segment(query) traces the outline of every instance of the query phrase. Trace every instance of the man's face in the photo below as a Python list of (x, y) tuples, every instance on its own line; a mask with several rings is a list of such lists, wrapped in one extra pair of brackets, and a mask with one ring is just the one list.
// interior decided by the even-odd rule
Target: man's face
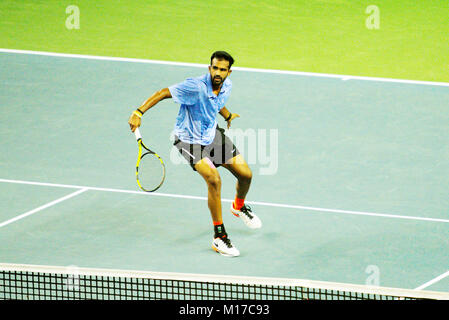
[(233, 71), (229, 69), (229, 62), (226, 60), (218, 60), (217, 58), (213, 58), (211, 66), (209, 66), (209, 68), (210, 73), (212, 82), (214, 88), (218, 88), (225, 80), (230, 74)]

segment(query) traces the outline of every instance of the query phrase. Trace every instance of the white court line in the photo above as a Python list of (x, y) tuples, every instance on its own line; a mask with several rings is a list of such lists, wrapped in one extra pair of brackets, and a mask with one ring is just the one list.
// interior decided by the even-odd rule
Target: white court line
[[(387, 82), (423, 85), (442, 86), (449, 87), (449, 83), (445, 82), (438, 82), (385, 78), (371, 77), (333, 74), (307, 72), (283, 70), (238, 67), (234, 67), (231, 69), (239, 71), (277, 74), (308, 76), (334, 78), (338, 78), (344, 81), (351, 80), (361, 80)], [(179, 66), (207, 68), (207, 64), (190, 63), (155, 60), (117, 57), (101, 56), (75, 54), (59, 53), (39, 51), (22, 50), (14, 49), (0, 48), (0, 52), (7, 53), (24, 54), (50, 56), (55, 57), (72, 58), (96, 60), (127, 62), (138, 63), (155, 64)]]
[(55, 205), (66, 200), (76, 196), (84, 192), (90, 190), (87, 188), (83, 188), (63, 197), (48, 203), (32, 210), (27, 212), (8, 220), (3, 222), (4, 223), (0, 223), (0, 228), (19, 220), (29, 216), (43, 210), (47, 208)]
[[(348, 214), (353, 215), (370, 216), (400, 219), (449, 223), (449, 220), (445, 219), (410, 216), (405, 216), (381, 213), (377, 213), (357, 211), (342, 210), (336, 209), (321, 208), (305, 206), (263, 202), (251, 201), (246, 201), (247, 204), (284, 208), (296, 209), (308, 211), (313, 211), (331, 213)], [(112, 192), (134, 194), (144, 195), (165, 197), (180, 198), (206, 201), (207, 197), (161, 193), (156, 192), (154, 193), (148, 193), (140, 191), (95, 187), (72, 185), (47, 183), (17, 180), (4, 179), (0, 179), (0, 182), (9, 183), (33, 185), (54, 187), (83, 189), (108, 192)], [(232, 202), (232, 199), (222, 199), (223, 202)]]
[(421, 290), (426, 288), (445, 278), (449, 276), (449, 270), (441, 275), (429, 281), (414, 289), (415, 290)]

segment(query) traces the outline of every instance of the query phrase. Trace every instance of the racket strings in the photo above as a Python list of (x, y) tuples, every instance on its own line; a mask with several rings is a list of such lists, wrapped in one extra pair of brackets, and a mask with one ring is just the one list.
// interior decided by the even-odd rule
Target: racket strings
[(141, 187), (146, 191), (153, 191), (159, 187), (162, 183), (164, 179), (165, 175), (165, 169), (163, 164), (159, 158), (154, 153), (148, 152), (142, 155), (137, 171), (137, 178), (139, 182)]

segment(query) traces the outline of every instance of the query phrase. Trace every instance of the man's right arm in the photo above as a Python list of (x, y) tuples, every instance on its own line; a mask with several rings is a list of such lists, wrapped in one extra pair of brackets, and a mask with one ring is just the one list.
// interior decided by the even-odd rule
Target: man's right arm
[(165, 99), (170, 98), (172, 97), (170, 92), (168, 88), (164, 88), (156, 92), (143, 103), (137, 110), (133, 112), (128, 121), (128, 123), (130, 126), (132, 132), (134, 132), (136, 128), (140, 126), (141, 122), (141, 116), (149, 109), (155, 105), (159, 102)]
[(171, 98), (172, 97), (170, 92), (168, 88), (164, 88), (156, 92), (142, 104), (139, 108), (139, 110), (143, 113), (144, 113), (149, 109), (159, 102), (167, 98)]

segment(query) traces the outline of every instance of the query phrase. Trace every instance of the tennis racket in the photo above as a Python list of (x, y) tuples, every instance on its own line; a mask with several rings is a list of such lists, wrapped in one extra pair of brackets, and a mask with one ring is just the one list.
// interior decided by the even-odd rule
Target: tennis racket
[(138, 157), (136, 165), (136, 177), (137, 183), (140, 189), (146, 192), (153, 192), (160, 188), (164, 182), (165, 176), (165, 166), (163, 161), (159, 155), (153, 151), (146, 147), (142, 140), (142, 137), (138, 128), (137, 127), (134, 133), (139, 146)]

